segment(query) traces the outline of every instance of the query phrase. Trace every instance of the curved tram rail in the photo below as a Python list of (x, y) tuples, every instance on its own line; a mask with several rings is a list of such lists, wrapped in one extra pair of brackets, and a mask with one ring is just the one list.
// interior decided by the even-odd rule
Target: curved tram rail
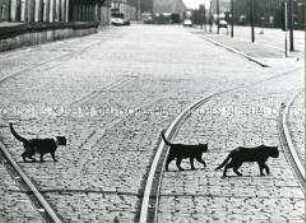
[[(158, 207), (159, 197), (161, 182), (167, 155), (168, 151), (163, 140), (160, 140), (158, 145), (157, 150), (150, 168), (149, 172), (145, 186), (143, 198), (141, 203), (139, 221), (141, 223), (154, 223), (158, 222), (158, 213), (157, 215)], [(171, 140), (176, 134), (183, 123), (191, 114), (195, 110), (213, 98), (222, 94), (248, 87), (257, 85), (269, 80), (283, 76), (288, 75), (300, 69), (298, 68), (287, 72), (280, 75), (276, 75), (269, 78), (252, 83), (252, 85), (245, 85), (232, 88), (222, 91), (217, 92), (207, 97), (201, 99), (184, 110), (171, 124), (168, 128), (165, 133), (165, 137)], [(281, 141), (289, 142), (292, 140), (288, 132), (286, 135), (282, 137)], [(283, 119), (288, 116), (288, 111), (290, 106), (297, 95), (294, 96), (287, 107), (286, 115)], [(303, 166), (298, 161), (294, 160), (296, 166)], [(300, 172), (305, 182), (305, 172), (303, 173)], [(298, 168), (299, 170), (302, 168)]]
[[(164, 143), (161, 139), (151, 166), (145, 187), (143, 199), (142, 199), (139, 222), (143, 223), (152, 222), (157, 222), (157, 210), (161, 179), (168, 151), (167, 151)], [(0, 140), (0, 160), (7, 168), (9, 172), (13, 177), (22, 186), (33, 203), (46, 222), (63, 223), (62, 219), (57, 214), (28, 177), (14, 160)], [(165, 133), (166, 138), (170, 140), (174, 137), (183, 123), (191, 114), (195, 110), (207, 102), (214, 97), (228, 92), (247, 87), (247, 85), (245, 85), (217, 92), (196, 102), (187, 108), (174, 120)], [(55, 61), (63, 61), (64, 58), (69, 58), (73, 55), (83, 51), (101, 41), (97, 41), (93, 44), (89, 44), (81, 49), (38, 63), (12, 73), (0, 78), (0, 84), (8, 79), (21, 74), (21, 73)], [(91, 95), (87, 98), (83, 98), (71, 104), (73, 105), (90, 100), (101, 93), (97, 92), (93, 95)], [(276, 75), (265, 80), (259, 81), (256, 84), (275, 78), (280, 77)], [(298, 70), (297, 68), (279, 76), (286, 75), (287, 75)], [(113, 86), (121, 85), (117, 83)], [(113, 87), (112, 85), (107, 87)], [(304, 180), (305, 178), (305, 172), (304, 174)]]
[[(62, 63), (75, 55), (78, 55), (85, 51), (87, 49), (98, 44), (104, 40), (102, 39), (103, 40), (98, 40), (88, 44), (79, 49), (73, 50), (71, 52), (65, 53), (62, 55), (56, 56), (52, 58), (30, 65), (29, 66), (16, 71), (10, 74), (4, 74), (4, 76), (2, 77), (0, 77), (0, 84), (5, 81), (16, 76), (20, 75), (24, 72), (30, 71), (36, 68), (53, 62), (57, 62)], [(58, 65), (57, 63), (56, 65), (52, 65), (51, 67), (54, 67)]]
[[(157, 222), (157, 216), (159, 197), (160, 188), (161, 184), (162, 174), (164, 170), (165, 163), (168, 152), (166, 148), (165, 143), (161, 140), (158, 146), (157, 151), (154, 158), (150, 168), (145, 187), (141, 207), (139, 221), (141, 223)], [(165, 137), (171, 140), (176, 134), (183, 123), (191, 114), (195, 110), (207, 102), (212, 98), (225, 93), (236, 90), (243, 87), (237, 87), (215, 93), (207, 97), (201, 99), (195, 103), (186, 108), (171, 124), (168, 128), (165, 133)]]
[(280, 125), (279, 124), (280, 142), (281, 142), (283, 147), (286, 148), (289, 153), (289, 158), (287, 155), (287, 159), (291, 160), (291, 162), (295, 168), (295, 171), (299, 177), (299, 179), (303, 186), (304, 189), (306, 185), (305, 166), (303, 166), (302, 162), (297, 153), (297, 148), (295, 148), (289, 129), (288, 125), (288, 120), (290, 109), (294, 101), (301, 93), (305, 91), (305, 89), (303, 89), (296, 94), (288, 101), (287, 105), (283, 102), (282, 107), (280, 110), (280, 115), (279, 119)]
[[(25, 192), (33, 204), (36, 209), (41, 215), (45, 222), (63, 223), (62, 220), (39, 191), (32, 181), (28, 177), (20, 167), (14, 160), (6, 148), (4, 144), (0, 141), (0, 162), (7, 167), (6, 168), (15, 181), (19, 183), (20, 188)], [(7, 80), (16, 76), (20, 75), (24, 72), (32, 70), (36, 68), (56, 61), (63, 62), (65, 58), (69, 59), (70, 57), (84, 51), (89, 48), (101, 41), (95, 41), (94, 43), (88, 44), (80, 49), (58, 56), (29, 66), (21, 69), (15, 72), (0, 77), (0, 85)]]

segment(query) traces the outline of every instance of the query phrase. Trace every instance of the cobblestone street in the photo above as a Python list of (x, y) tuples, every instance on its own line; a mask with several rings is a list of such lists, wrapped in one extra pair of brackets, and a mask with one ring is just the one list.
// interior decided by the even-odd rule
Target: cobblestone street
[(237, 177), (233, 172), (229, 171), (230, 178), (222, 180), (222, 171), (212, 172), (225, 158), (228, 151), (242, 145), (253, 146), (264, 144), (269, 145), (279, 145), (278, 122), (278, 112), (280, 104), (285, 100), (287, 95), (296, 90), (294, 86), (299, 86), (304, 80), (288, 75), (264, 82), (251, 88), (242, 89), (220, 97), (200, 108), (198, 113), (194, 115), (186, 122), (177, 138), (178, 141), (202, 142), (209, 142), (210, 153), (204, 155), (209, 167), (204, 169), (199, 166), (197, 171), (187, 171), (183, 173), (175, 171), (165, 172), (163, 182), (161, 206), (162, 213), (160, 222), (185, 222), (177, 220), (187, 216), (188, 222), (227, 222), (304, 222), (304, 193), (285, 156), (286, 151), (282, 151), (280, 158), (275, 160), (270, 159), (272, 176), (260, 178), (257, 164), (248, 165), (244, 164), (242, 168), (243, 177)]
[[(268, 63), (270, 67), (263, 67), (242, 56), (229, 51), (210, 42), (198, 31), (177, 26), (133, 25), (129, 27), (110, 28), (86, 37), (70, 39), (16, 50), (0, 54), (0, 138), (18, 164), (36, 185), (64, 222), (137, 222), (146, 179), (155, 151), (161, 130), (166, 128), (187, 106), (202, 98), (227, 89), (237, 88), (213, 98), (195, 111), (182, 126), (173, 141), (194, 144), (201, 142), (209, 143), (209, 152), (203, 156), (209, 166), (205, 169), (197, 165), (195, 171), (177, 171), (174, 161), (168, 171), (163, 174), (158, 216), (160, 222), (304, 222), (305, 199), (299, 177), (295, 173), (295, 168), (288, 159), (289, 154), (280, 145), (278, 125), (281, 106), (304, 88), (304, 62), (293, 58), (284, 58), (281, 51), (264, 53), (263, 47), (252, 52), (252, 56)], [(44, 222), (25, 193), (10, 176), (2, 160), (0, 167), (1, 180), (0, 185), (0, 222)], [(279, 146), (281, 156), (277, 159), (269, 159), (271, 176), (260, 177), (257, 165), (248, 163), (242, 166), (243, 177), (237, 177), (229, 170), (229, 178), (221, 180), (222, 172), (213, 169), (225, 159), (227, 152), (238, 146), (255, 146), (262, 144)], [(68, 139), (68, 146), (58, 148), (56, 155), (59, 162), (54, 163), (49, 155), (45, 155), (46, 162), (25, 163), (22, 159), (23, 146), (11, 135), (8, 125), (12, 121), (16, 131), (27, 138), (46, 137), (64, 134)], [(300, 158), (304, 161), (305, 149), (304, 90), (293, 101), (288, 118), (290, 132)], [(233, 45), (233, 40), (208, 35), (208, 37), (229, 46)], [(243, 43), (237, 42), (237, 50), (244, 51)], [(185, 159), (184, 165), (189, 166)]]

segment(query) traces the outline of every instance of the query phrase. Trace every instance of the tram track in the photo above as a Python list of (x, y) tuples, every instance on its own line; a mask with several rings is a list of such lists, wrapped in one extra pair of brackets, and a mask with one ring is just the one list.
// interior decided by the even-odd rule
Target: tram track
[[(153, 186), (149, 186), (149, 189), (146, 188), (145, 195), (142, 202), (144, 203), (145, 197), (148, 197), (149, 200), (145, 202), (148, 207), (143, 209), (142, 213), (149, 209), (154, 205), (158, 204), (158, 197), (162, 175), (165, 159), (168, 156), (162, 141), (159, 145), (157, 152), (164, 158), (156, 160), (156, 168), (151, 170), (153, 171), (152, 184), (157, 185), (157, 187)], [(167, 130), (165, 135), (170, 139), (174, 137), (183, 123), (191, 114), (195, 110), (207, 102), (215, 97), (228, 92), (249, 86), (241, 86), (236, 88), (235, 88), (214, 93), (214, 94), (198, 101), (190, 106), (181, 113), (174, 121)], [(20, 173), (16, 170), (16, 176), (15, 179), (21, 175), (25, 175), (27, 180), (22, 180), (20, 184), (25, 181), (34, 186), (32, 191), (31, 187), (23, 190), (29, 194), (33, 194), (33, 203), (42, 203), (37, 205), (37, 210), (45, 210), (39, 213), (47, 213), (47, 210), (50, 209), (50, 213), (46, 214), (44, 218), (46, 222), (62, 222), (61, 218), (57, 216), (53, 209), (52, 213), (52, 207), (47, 203), (45, 207), (41, 204), (45, 204), (44, 198), (40, 201), (39, 197), (42, 197), (38, 190), (33, 183), (29, 180), (25, 174)], [(0, 80), (0, 84), (3, 82), (24, 72), (29, 71), (45, 64), (56, 61), (62, 62), (61, 59), (71, 57), (68, 55), (79, 53), (77, 52), (71, 52), (66, 55), (62, 55), (56, 58), (46, 61), (42, 62), (9, 75), (1, 79)], [(76, 101), (73, 105), (77, 105), (86, 103), (86, 102), (95, 98), (102, 92), (106, 89), (102, 89), (95, 92), (93, 92), (89, 95)], [(5, 152), (2, 155), (6, 158), (3, 158), (3, 163), (8, 163), (6, 168), (12, 168), (8, 166), (13, 166), (15, 169), (20, 169), (20, 167), (15, 163), (13, 159), (9, 159), (10, 155)], [(157, 207), (153, 210), (150, 210), (150, 214), (141, 214), (140, 221), (143, 222), (149, 222), (147, 221), (141, 221), (141, 219), (148, 219), (152, 214), (156, 215), (157, 211)], [(120, 86), (120, 84), (112, 83), (107, 87), (107, 89)], [(106, 126), (109, 128), (117, 123), (118, 121)], [(101, 131), (94, 134), (101, 138)], [(1, 144), (0, 148), (5, 151), (5, 146)], [(163, 98), (159, 98), (152, 103), (156, 103)], [(142, 108), (147, 107), (142, 105), (140, 108), (135, 110), (135, 112)], [(159, 189), (156, 191), (151, 191), (155, 188)], [(147, 105), (150, 106), (152, 102)], [(89, 45), (96, 44), (96, 42), (92, 44)], [(48, 206), (51, 208), (46, 208)], [(54, 218), (53, 220), (52, 215)]]
[[(139, 217), (139, 222), (143, 223), (148, 222), (156, 222), (157, 216), (159, 198), (162, 176), (168, 151), (166, 149), (164, 142), (159, 139), (158, 148), (149, 172), (143, 196), (139, 194), (139, 197), (142, 197), (141, 209)], [(13, 178), (19, 182), (24, 192), (26, 192), (36, 208), (46, 222), (62, 222), (62, 219), (57, 214), (35, 186), (34, 184), (26, 175), (16, 163), (7, 151), (4, 145), (0, 142), (2, 161), (6, 166)], [(189, 106), (178, 116), (176, 118), (167, 129), (165, 135), (169, 140), (173, 139), (179, 130), (184, 121), (198, 108), (214, 98), (227, 93), (240, 89), (247, 88), (272, 79), (274, 77), (270, 77), (265, 80), (259, 81), (251, 85), (244, 85), (216, 92), (200, 100)], [(149, 106), (165, 98), (161, 97), (149, 103), (146, 103), (135, 110), (131, 115), (135, 113), (139, 110)], [(98, 96), (100, 94), (96, 93), (94, 95), (83, 99), (75, 103), (82, 104), (87, 102)], [(120, 119), (107, 125), (107, 128), (111, 127), (124, 120), (129, 116)], [(281, 76), (287, 75), (293, 72), (296, 72), (296, 68), (290, 72), (285, 73)], [(117, 87), (117, 84), (111, 84), (110, 87)], [(274, 78), (279, 78), (280, 75), (275, 75)], [(100, 132), (96, 132), (94, 135), (100, 135)]]
[(43, 220), (48, 223), (50, 222), (59, 223), (63, 222), (61, 218), (55, 211), (51, 205), (47, 201), (32, 181), (24, 172), (20, 167), (14, 160), (2, 142), (0, 142), (0, 157), (1, 163), (5, 166), (9, 173), (16, 182), (18, 182), (21, 191), (26, 193), (35, 208), (42, 217)]
[[(162, 177), (162, 173), (163, 173), (167, 155), (168, 155), (168, 151), (165, 144), (162, 140), (159, 140), (159, 143), (157, 147), (157, 150), (150, 168), (145, 187), (144, 191), (144, 195), (141, 204), (139, 219), (139, 223), (153, 222), (157, 222), (157, 216), (159, 197)], [(223, 91), (219, 91), (211, 95), (201, 99), (187, 107), (183, 112), (179, 114), (166, 130), (165, 135), (166, 138), (171, 141), (172, 137), (173, 139), (186, 119), (188, 119), (192, 112), (213, 98), (225, 93), (227, 93), (238, 89), (243, 87), (234, 87), (236, 88), (228, 89)]]
[[(164, 142), (158, 137), (157, 151), (153, 159), (144, 188), (144, 194), (141, 202), (139, 218), (139, 223), (154, 223), (158, 222), (158, 208), (160, 193), (161, 185), (166, 158), (168, 154), (168, 150)], [(270, 80), (279, 78), (290, 74), (299, 70), (299, 68), (280, 74), (282, 75), (273, 75), (273, 76), (257, 82), (236, 87), (214, 93), (206, 97), (201, 99), (187, 107), (182, 113), (177, 116), (167, 129), (165, 133), (165, 137), (170, 141), (175, 137), (179, 130), (182, 125), (195, 110), (209, 101), (221, 95), (241, 89), (246, 88), (251, 88), (257, 85)], [(291, 140), (289, 134), (282, 136), (283, 140), (287, 142)], [(295, 99), (291, 99), (291, 103)], [(292, 98), (294, 98), (298, 95), (296, 95)], [(288, 110), (287, 115), (288, 117)], [(305, 177), (304, 180), (305, 183)]]
[[(60, 223), (64, 222), (62, 217), (58, 215), (58, 214), (44, 196), (35, 184), (27, 175), (23, 170), (16, 162), (8, 151), (6, 147), (0, 139), (0, 161), (6, 168), (11, 177), (17, 182), (22, 193), (25, 193), (28, 197), (36, 211), (41, 215), (43, 221), (49, 223)], [(50, 63), (54, 62), (59, 62), (60, 64), (68, 60), (73, 56), (78, 55), (94, 45), (101, 43), (104, 39), (100, 39), (92, 43), (88, 44), (80, 49), (72, 51), (56, 57), (33, 64), (25, 68), (20, 69), (12, 73), (8, 74), (2, 73), (3, 77), (0, 77), (0, 84), (2, 84), (6, 81), (17, 76), (29, 71), (33, 70), (44, 65), (52, 64)], [(58, 66), (58, 63), (55, 65), (51, 65), (48, 69)]]
[[(0, 84), (1, 84), (7, 80), (15, 77), (22, 74), (22, 73), (30, 71), (47, 64), (54, 62), (59, 62), (59, 64), (61, 64), (73, 57), (82, 53), (89, 48), (90, 48), (99, 44), (105, 40), (103, 37), (101, 41), (100, 37), (99, 40), (97, 40), (88, 44), (83, 47), (82, 48), (70, 51), (69, 52), (59, 56), (56, 56), (53, 58), (36, 63), (24, 68), (22, 68), (12, 73), (8, 74), (1, 73), (3, 74), (3, 77), (0, 77)], [(54, 65), (53, 65), (47, 69), (49, 69), (58, 66), (58, 64)]]
[(279, 136), (281, 144), (285, 151), (288, 151), (285, 153), (288, 161), (292, 164), (300, 182), (303, 186), (302, 187), (305, 192), (306, 182), (305, 167), (302, 162), (297, 153), (297, 148), (294, 146), (292, 138), (290, 134), (288, 119), (289, 119), (289, 113), (293, 103), (298, 96), (303, 92), (305, 92), (305, 89), (299, 91), (295, 94), (287, 101), (282, 103), (279, 114)]

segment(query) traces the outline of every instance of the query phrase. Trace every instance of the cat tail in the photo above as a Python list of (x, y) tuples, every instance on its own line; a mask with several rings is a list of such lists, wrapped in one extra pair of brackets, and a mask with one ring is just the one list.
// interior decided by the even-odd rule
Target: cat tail
[(11, 132), (17, 140), (21, 141), (22, 142), (28, 142), (28, 140), (18, 134), (14, 129), (12, 123), (9, 124)]
[(162, 130), (161, 134), (164, 141), (166, 145), (170, 146), (171, 144), (165, 137), (164, 133)]
[(216, 168), (214, 169), (217, 170), (223, 168), (228, 162), (231, 158), (231, 152), (224, 161)]

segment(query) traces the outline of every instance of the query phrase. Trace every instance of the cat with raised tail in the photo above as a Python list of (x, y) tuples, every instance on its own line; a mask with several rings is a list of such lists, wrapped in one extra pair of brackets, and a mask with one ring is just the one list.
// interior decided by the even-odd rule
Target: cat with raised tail
[(170, 147), (168, 155), (166, 162), (166, 171), (168, 171), (168, 167), (170, 162), (175, 159), (176, 159), (176, 166), (177, 166), (179, 170), (185, 170), (181, 167), (181, 163), (183, 159), (187, 159), (188, 158), (190, 159), (190, 163), (191, 169), (195, 169), (194, 164), (194, 159), (195, 159), (206, 167), (207, 166), (205, 162), (202, 158), (202, 154), (208, 151), (208, 144), (189, 145), (183, 144), (173, 144), (166, 139), (163, 130), (161, 134), (166, 145)]
[(66, 146), (67, 141), (65, 137), (66, 136), (57, 136), (53, 138), (37, 139), (27, 139), (19, 135), (15, 130), (12, 123), (9, 124), (11, 132), (15, 138), (23, 143), (23, 146), (25, 150), (22, 154), (22, 155), (24, 162), (25, 162), (29, 161), (25, 158), (31, 159), (32, 163), (33, 162), (37, 160), (31, 156), (33, 156), (37, 153), (40, 154), (40, 162), (44, 162), (43, 156), (48, 153), (50, 153), (52, 157), (54, 162), (56, 162), (57, 161), (55, 157), (55, 152), (58, 146)]

